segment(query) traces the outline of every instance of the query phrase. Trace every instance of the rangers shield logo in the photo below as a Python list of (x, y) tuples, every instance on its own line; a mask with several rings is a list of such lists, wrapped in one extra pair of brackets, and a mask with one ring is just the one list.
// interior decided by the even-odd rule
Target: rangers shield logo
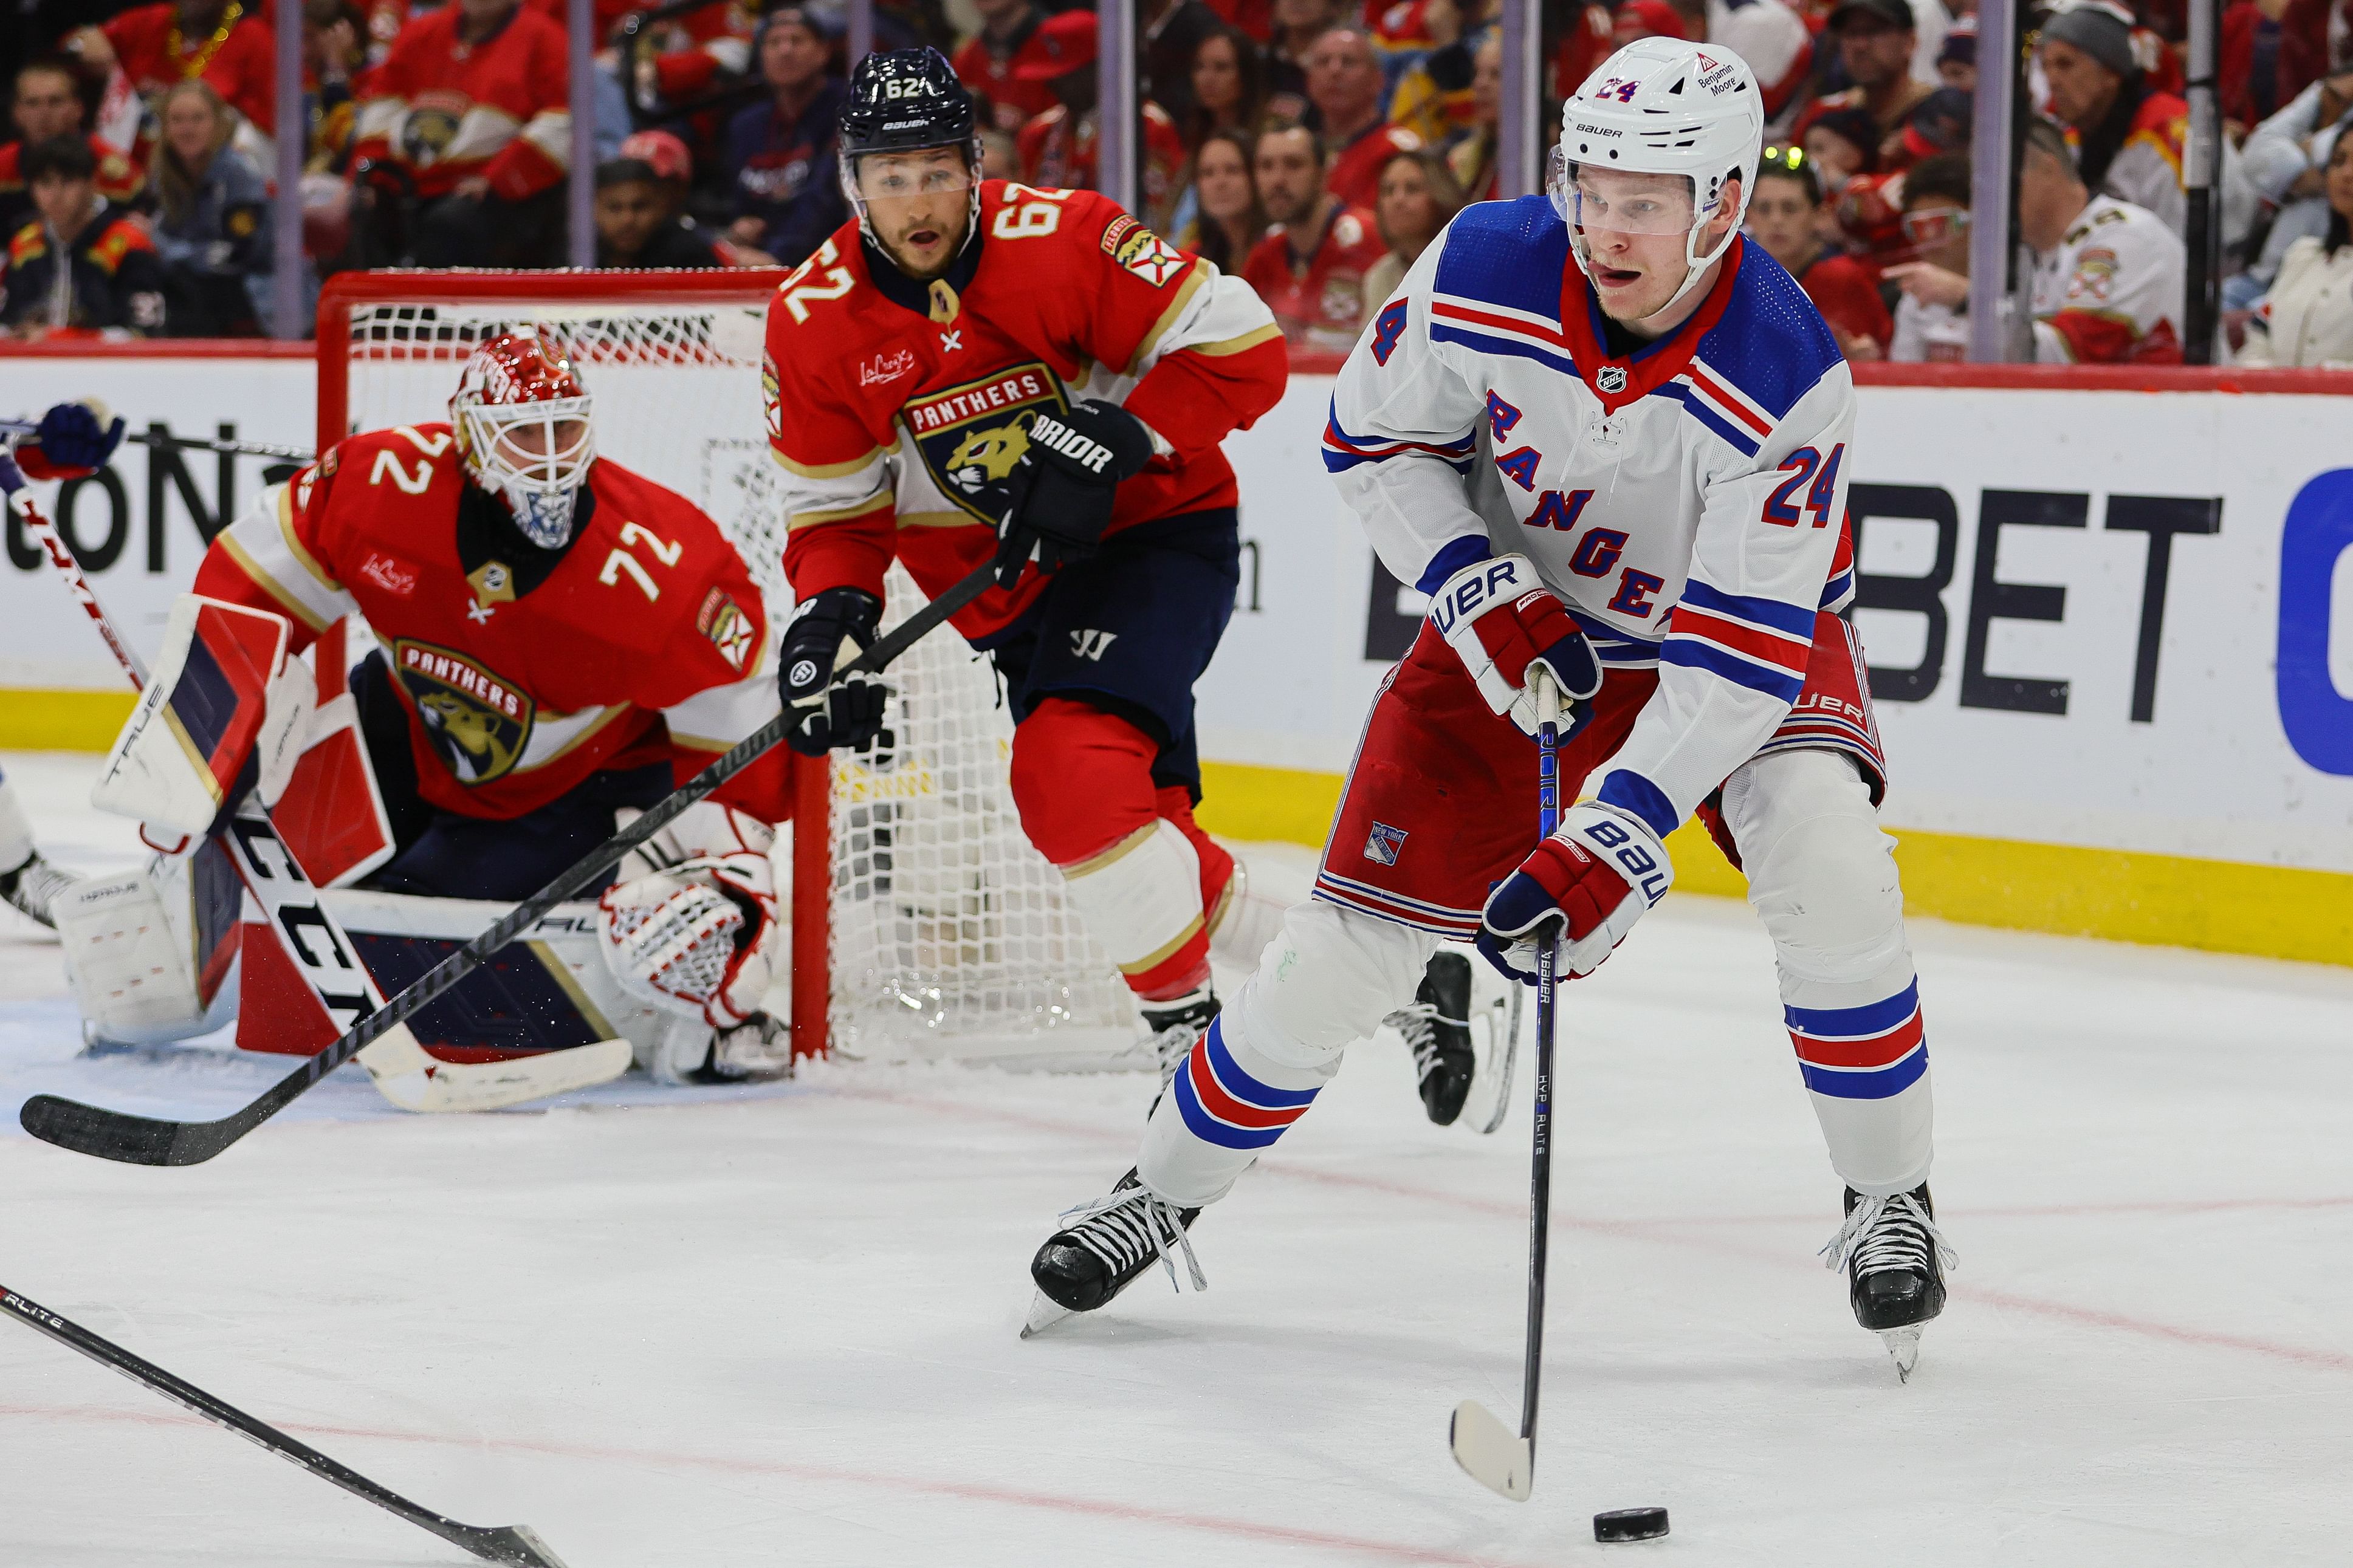
[(1038, 411), (1067, 412), (1068, 403), (1059, 380), (1045, 364), (1033, 362), (1001, 369), (980, 380), (917, 398), (905, 405), (902, 416), (927, 469), (941, 491), (960, 509), (994, 529), (1012, 503), (1011, 477), (1029, 448), (1029, 427)]
[(399, 638), (393, 646), (393, 665), (438, 754), (458, 782), (470, 785), (485, 784), (510, 773), (522, 758), (533, 727), (535, 707), (531, 698), (466, 656), (427, 644)]
[(1376, 822), (1372, 826), (1364, 848), (1364, 858), (1384, 866), (1395, 866), (1409, 832)]

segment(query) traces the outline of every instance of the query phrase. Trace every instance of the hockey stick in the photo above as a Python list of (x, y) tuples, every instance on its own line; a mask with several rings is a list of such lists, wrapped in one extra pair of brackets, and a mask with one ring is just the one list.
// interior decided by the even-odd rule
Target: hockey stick
[[(245, 1108), (223, 1119), (206, 1122), (179, 1122), (118, 1112), (51, 1095), (36, 1095), (23, 1106), (19, 1120), (30, 1134), (59, 1146), (120, 1162), (156, 1165), (188, 1165), (213, 1158), (296, 1099), (373, 1041), (429, 1004), (562, 901), (586, 889), (596, 878), (783, 740), (797, 720), (786, 710), (457, 951)], [(836, 683), (851, 674), (877, 674), (947, 618), (980, 596), (995, 581), (992, 557), (868, 648), (861, 656), (835, 673)]]
[[(1551, 1100), (1555, 1058), (1557, 922), (1546, 922), (1536, 931), (1536, 1043), (1529, 1238), (1529, 1269), (1522, 1423), (1516, 1438), (1479, 1402), (1466, 1399), (1458, 1405), (1450, 1423), (1450, 1441), (1458, 1464), (1475, 1479), (1510, 1500), (1525, 1501), (1532, 1493), (1544, 1335), (1551, 1162)], [(1560, 693), (1541, 664), (1531, 668), (1538, 705), (1538, 807), (1541, 837), (1549, 837), (1557, 826), (1559, 808), (1557, 754)]]
[[(265, 443), (175, 436), (153, 431), (125, 434), (123, 441), (157, 449), (193, 449), (225, 455), (276, 458), (301, 463), (311, 462), (315, 454), (305, 448)], [(0, 420), (0, 437), (15, 437), (34, 433), (37, 428), (36, 423), (19, 420)]]
[(564, 1564), (528, 1526), (486, 1527), (465, 1524), (424, 1509), (339, 1462), (16, 1292), (0, 1286), (0, 1304), (30, 1327), (85, 1356), (151, 1389), (176, 1404), (485, 1561), (530, 1568), (564, 1568)]
[[(339, 1032), (384, 1004), (381, 993), (356, 957), (356, 951), (277, 834), (257, 799), (247, 799), (222, 837), (242, 881), (276, 929), (304, 983)], [(430, 1056), (405, 1026), (372, 1042), (359, 1058), (376, 1088), (397, 1108), (419, 1113), (489, 1110), (520, 1104), (610, 1081), (628, 1069), (632, 1055), (627, 1040), (611, 1040), (502, 1062), (453, 1065)], [(136, 690), (145, 690), (149, 674), (101, 604), (51, 520), (39, 509), (5, 445), (5, 426), (0, 426), (0, 491), (111, 648)], [(350, 991), (355, 974), (360, 990)]]

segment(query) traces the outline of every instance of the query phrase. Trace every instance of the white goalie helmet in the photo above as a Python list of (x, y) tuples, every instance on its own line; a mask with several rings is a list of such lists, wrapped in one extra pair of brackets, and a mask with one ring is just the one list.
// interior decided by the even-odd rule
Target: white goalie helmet
[[(1608, 58), (1564, 104), (1560, 137), (1548, 160), (1546, 189), (1556, 209), (1570, 226), (1572, 248), (1580, 268), (1589, 271), (1589, 255), (1582, 235), (1587, 226), (1649, 233), (1684, 232), (1689, 273), (1668, 304), (1680, 300), (1732, 243), (1755, 185), (1763, 146), (1765, 115), (1761, 94), (1746, 62), (1721, 46), (1654, 37), (1631, 42)], [(1691, 206), (1651, 220), (1672, 226), (1652, 227), (1615, 216), (1605, 222), (1586, 209), (1577, 184), (1579, 166), (1683, 177), (1690, 183)], [(1698, 248), (1706, 225), (1717, 213), (1736, 175), (1738, 192), (1732, 227), (1704, 255)]]
[(463, 368), (449, 407), (463, 460), (476, 485), (505, 498), (519, 529), (535, 544), (550, 551), (566, 546), (573, 534), (575, 495), (595, 459), (590, 399), (560, 344), (529, 325), (501, 332), (476, 349)]

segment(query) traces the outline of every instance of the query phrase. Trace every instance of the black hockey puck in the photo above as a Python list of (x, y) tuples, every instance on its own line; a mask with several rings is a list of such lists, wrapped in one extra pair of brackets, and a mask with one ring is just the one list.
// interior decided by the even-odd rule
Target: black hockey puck
[(1656, 1539), (1669, 1534), (1668, 1510), (1662, 1507), (1643, 1507), (1604, 1511), (1593, 1517), (1594, 1538), (1600, 1542), (1631, 1542)]

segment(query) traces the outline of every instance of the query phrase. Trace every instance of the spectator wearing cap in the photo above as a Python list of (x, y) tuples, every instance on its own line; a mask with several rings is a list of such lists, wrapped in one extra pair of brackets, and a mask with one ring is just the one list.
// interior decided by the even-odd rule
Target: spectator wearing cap
[(765, 19), (756, 38), (756, 66), (768, 99), (739, 112), (729, 124), (723, 160), (732, 197), (727, 238), (767, 254), (785, 266), (798, 266), (848, 217), (838, 174), (836, 142), (847, 88), (830, 73), (831, 28), (807, 8), (787, 5)]
[(159, 106), (163, 138), (150, 166), (150, 192), (153, 204), (153, 237), (167, 285), (167, 312), (175, 336), (219, 337), (257, 335), (272, 305), (269, 186), (252, 163), (229, 145), (235, 117), (208, 83), (198, 77), (167, 89)]
[(162, 0), (122, 11), (95, 27), (82, 28), (66, 45), (95, 70), (120, 69), (133, 90), (151, 100), (179, 80), (201, 77), (265, 135), (271, 134), (275, 121), (274, 42), (269, 29), (259, 18), (265, 7), (238, 0)]
[(1326, 184), (1343, 205), (1370, 209), (1377, 199), (1380, 169), (1397, 153), (1413, 151), (1423, 145), (1419, 135), (1388, 122), (1383, 114), (1385, 86), (1380, 62), (1368, 36), (1359, 29), (1343, 27), (1328, 30), (1316, 39), (1306, 55), (1307, 93), (1313, 110), (1312, 119), (1328, 151)]
[(2339, 137), (2331, 144), (2324, 169), (2322, 200), (2329, 214), (2324, 232), (2297, 238), (2287, 249), (2263, 306), (2248, 324), (2247, 339), (2237, 361), (2244, 365), (2353, 366), (2353, 139)]
[(1746, 233), (1788, 271), (1820, 310), (1850, 361), (1882, 360), (1893, 333), (1892, 321), (1870, 268), (1826, 245), (1821, 233), (1825, 194), (1815, 171), (1800, 148), (1769, 148), (1759, 163), (1757, 186), (1743, 216)]
[(1373, 213), (1340, 203), (1325, 184), (1325, 149), (1318, 132), (1305, 126), (1271, 127), (1257, 139), (1253, 171), (1260, 197), (1273, 226), (1244, 261), (1242, 275), (1269, 307), (1293, 347), (1344, 354), (1354, 346), (1364, 319), (1363, 279), (1387, 255)]
[(734, 258), (723, 241), (685, 216), (680, 209), (691, 174), (685, 145), (665, 132), (638, 132), (623, 142), (623, 157), (602, 163), (596, 171), (594, 215), (597, 237), (596, 264), (601, 268), (706, 268), (731, 265)]
[(1690, 36), (1731, 49), (1747, 64), (1759, 86), (1768, 121), (1780, 118), (1798, 100), (1814, 72), (1815, 54), (1810, 29), (1795, 9), (1782, 0), (1674, 0)]
[(1616, 10), (1612, 29), (1614, 47), (1620, 47), (1645, 37), (1657, 37), (1689, 39), (1690, 31), (1680, 13), (1666, 0), (1625, 0)]
[[(1097, 20), (1093, 10), (1072, 10), (1057, 15), (1039, 28), (1017, 71), (1025, 79), (1044, 83), (1058, 100), (1055, 106), (1029, 121), (1016, 141), (1024, 183), (1042, 188), (1096, 188), (1097, 77)], [(1145, 99), (1141, 104), (1141, 218), (1154, 228), (1166, 228), (1186, 153), (1174, 121), (1155, 103)]]
[(123, 338), (161, 333), (168, 322), (161, 263), (143, 226), (109, 203), (96, 189), (97, 159), (83, 138), (69, 135), (35, 142), (26, 148), (19, 163), (33, 198), (37, 216), (13, 236), (0, 274), (0, 327), (22, 341), (63, 336)]
[(1053, 97), (1041, 82), (1022, 79), (1016, 73), (1017, 61), (1045, 19), (1045, 13), (1031, 0), (972, 0), (981, 22), (981, 28), (955, 51), (951, 63), (961, 81), (985, 102), (991, 124), (1008, 133), (1017, 133), (1030, 119), (1054, 106)]
[(1915, 258), (1886, 268), (1883, 276), (1900, 288), (1888, 357), (1899, 363), (1958, 362), (1966, 359), (1968, 341), (1968, 224), (1972, 195), (1969, 163), (1965, 157), (1948, 154), (1927, 159), (1903, 175), (1903, 226)]
[(138, 170), (127, 154), (85, 129), (86, 106), (78, 72), (69, 61), (54, 58), (31, 61), (16, 71), (10, 110), (16, 138), (0, 144), (0, 236), (12, 235), (32, 219), (34, 209), (18, 163), (26, 144), (62, 136), (81, 136), (89, 142), (95, 161), (95, 185), (110, 202), (125, 203), (136, 196), (142, 185)]
[[(2145, 76), (2134, 49), (2129, 20), (2099, 0), (2089, 0), (2056, 14), (2042, 27), (2039, 60), (2047, 83), (2052, 114), (2071, 132), (2086, 186), (2153, 212), (2178, 236), (2185, 233), (2187, 206), (2181, 165), (2188, 130), (2188, 107), (2181, 98), (2154, 89)], [(2224, 138), (2220, 181), (2224, 245), (2236, 245), (2253, 220), (2256, 197), (2234, 147)]]
[[(1914, 74), (1913, 66), (1918, 37), (1914, 8), (1906, 0), (1841, 0), (1831, 14), (1827, 29), (1835, 39), (1840, 64), (1854, 86), (1819, 100), (1798, 122), (1801, 136), (1818, 115), (1841, 109), (1862, 109), (1870, 114), (1882, 147), (1899, 137), (1906, 119), (1931, 89)], [(1922, 0), (1923, 5), (1935, 5), (1937, 0)]]
[(1939, 49), (1936, 59), (1937, 78), (1944, 87), (1973, 94), (1977, 84), (1977, 21), (1973, 13), (1956, 19)]
[(2030, 121), (2021, 151), (2017, 198), (2019, 237), (2034, 254), (2031, 290), (2035, 361), (2046, 363), (2180, 363), (2184, 354), (2179, 328), (2185, 300), (2185, 252), (2181, 240), (2150, 212), (2085, 187), (2063, 133), (2048, 121)]
[(1900, 170), (1938, 153), (1967, 153), (1973, 126), (1973, 95), (1958, 89), (1940, 88), (1933, 91), (1914, 109), (1894, 145), (1892, 156), (1883, 160), (1883, 166)]

